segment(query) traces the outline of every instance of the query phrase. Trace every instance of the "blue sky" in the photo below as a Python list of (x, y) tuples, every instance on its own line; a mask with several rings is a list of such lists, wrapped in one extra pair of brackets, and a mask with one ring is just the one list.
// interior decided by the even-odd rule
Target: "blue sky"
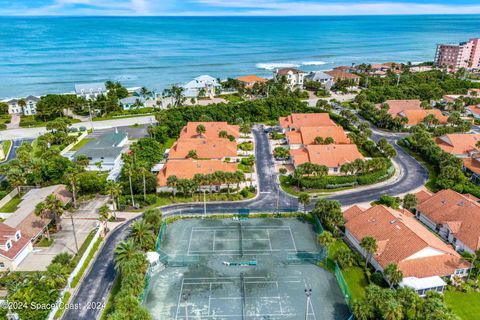
[(127, 16), (150, 15), (169, 15), (204, 16), (213, 15), (217, 16), (224, 15), (270, 15), (274, 16), (283, 15), (355, 15), (418, 14), (451, 14), (480, 13), (480, 0), (372, 0), (366, 1), (356, 0), (0, 0), (0, 15), (80, 15), (84, 16), (95, 15), (118, 15)]

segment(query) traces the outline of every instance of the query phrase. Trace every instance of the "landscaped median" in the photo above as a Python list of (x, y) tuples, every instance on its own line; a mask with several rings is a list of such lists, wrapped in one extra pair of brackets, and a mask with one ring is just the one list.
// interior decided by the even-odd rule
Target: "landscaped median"
[(281, 185), (284, 191), (295, 196), (297, 196), (303, 192), (311, 193), (332, 192), (353, 188), (357, 186), (362, 186), (375, 184), (386, 180), (392, 177), (396, 171), (392, 164), (388, 169), (384, 169), (364, 174), (341, 176), (310, 176), (294, 177), (294, 175), (282, 176), (280, 178)]

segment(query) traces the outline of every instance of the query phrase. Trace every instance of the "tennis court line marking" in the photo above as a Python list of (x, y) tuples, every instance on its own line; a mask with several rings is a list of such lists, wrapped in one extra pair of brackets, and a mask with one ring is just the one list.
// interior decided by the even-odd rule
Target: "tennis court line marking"
[(183, 277), (182, 281), (179, 295), (177, 303), (177, 307), (175, 319), (176, 319), (178, 318), (179, 308), (180, 310), (181, 295), (183, 291), (184, 281), (185, 280)]
[(269, 230), (267, 230), (268, 241), (269, 243), (270, 251), (274, 251), (272, 249), (272, 243), (271, 243)]
[(288, 227), (290, 234), (291, 238), (294, 248), (294, 249), (296, 253), (298, 251), (296, 245), (292, 232), (290, 226)]
[[(195, 232), (199, 232), (213, 230), (221, 231), (226, 230), (224, 231), (233, 230), (237, 230), (239, 226), (234, 226), (228, 227), (192, 227), (191, 230)], [(248, 226), (243, 226), (241, 227), (245, 229), (270, 230), (291, 230), (291, 226), (250, 226), (246, 225)]]
[(190, 248), (192, 239), (193, 231), (193, 227), (190, 234), (190, 235), (188, 247), (187, 253), (191, 252), (190, 251)]
[[(312, 299), (310, 299), (309, 302), (309, 307), (312, 311), (310, 314), (308, 311), (308, 305), (307, 308), (307, 316), (309, 315), (313, 315), (314, 320), (316, 320), (316, 316), (314, 310), (312, 302)], [(309, 289), (308, 288), (305, 278), (303, 280), (305, 288), (305, 289)]]

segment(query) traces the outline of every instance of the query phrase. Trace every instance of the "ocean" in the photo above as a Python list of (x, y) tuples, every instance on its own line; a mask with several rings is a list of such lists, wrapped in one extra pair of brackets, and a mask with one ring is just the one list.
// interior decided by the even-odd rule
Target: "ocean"
[(373, 63), (392, 61), (405, 62), (433, 61), (436, 44), (440, 42), (459, 42), (474, 37), (480, 37), (480, 15), (434, 15), (430, 16), (368, 16), (346, 17), (1, 17), (0, 22), (0, 98), (68, 92), (73, 91), (74, 84), (110, 80), (120, 81), (128, 87), (143, 86), (160, 90), (172, 84), (186, 82), (199, 75), (208, 74), (222, 79), (248, 74), (271, 76), (273, 68), (285, 66), (298, 67), (305, 71), (329, 69), (337, 65), (347, 65), (364, 62)]

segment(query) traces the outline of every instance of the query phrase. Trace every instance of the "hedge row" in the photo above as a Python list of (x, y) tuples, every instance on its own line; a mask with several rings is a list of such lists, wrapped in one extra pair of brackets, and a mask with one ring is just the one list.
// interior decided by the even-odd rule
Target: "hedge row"
[(310, 177), (305, 177), (300, 180), (300, 187), (308, 189), (333, 189), (358, 185), (365, 185), (372, 184), (390, 177), (394, 170), (389, 170), (381, 170), (362, 175), (336, 176)]

